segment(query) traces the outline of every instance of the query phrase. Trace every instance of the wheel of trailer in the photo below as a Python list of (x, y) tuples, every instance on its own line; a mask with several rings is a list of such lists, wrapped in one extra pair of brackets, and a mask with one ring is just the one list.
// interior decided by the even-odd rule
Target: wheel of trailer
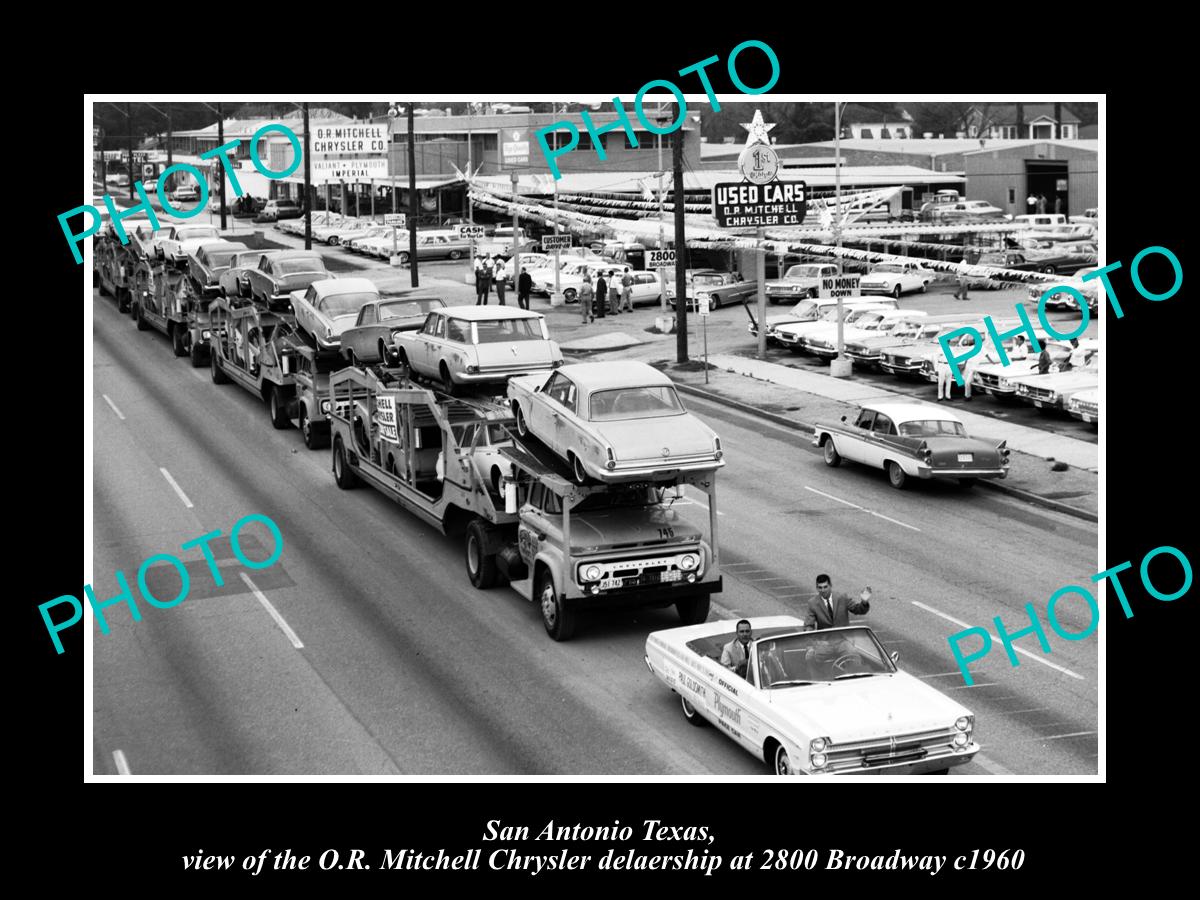
[(201, 342), (190, 341), (189, 355), (192, 368), (198, 368), (204, 365), (204, 346)]
[(891, 484), (894, 488), (903, 489), (907, 481), (907, 476), (900, 464), (894, 461), (889, 461), (887, 464), (888, 477)]
[(221, 367), (218, 354), (214, 352), (210, 354), (210, 363), (211, 379), (214, 384), (221, 385), (229, 383), (230, 379), (223, 371)]
[(541, 608), (544, 626), (549, 636), (556, 641), (567, 641), (574, 632), (576, 621), (575, 610), (567, 609), (560, 594), (555, 589), (553, 580), (548, 570), (543, 568), (539, 577), (537, 595)]
[(334, 441), (333, 456), (333, 472), (337, 486), (344, 490), (352, 489), (358, 485), (358, 476), (351, 471), (347, 463), (343, 444), (340, 436)]
[(140, 303), (135, 304), (136, 312), (135, 316), (136, 326), (138, 331), (145, 331), (149, 329), (149, 324), (144, 317), (143, 313), (142, 304)]
[(514, 412), (518, 434), (521, 438), (528, 437), (529, 433), (527, 423), (520, 405), (518, 401), (513, 401)]
[(563, 291), (564, 303), (571, 304), (577, 302), (578, 297), (576, 289), (569, 288)]
[(843, 459), (837, 450), (832, 436), (827, 436), (824, 446), (824, 459), (827, 465), (831, 467), (838, 467), (842, 463)]
[(682, 710), (686, 720), (690, 724), (694, 726), (701, 727), (705, 725), (706, 721), (695, 709), (688, 699), (681, 694), (680, 697)]
[(291, 422), (287, 414), (286, 403), (282, 390), (277, 385), (273, 385), (269, 388), (267, 401), (269, 406), (269, 414), (273, 427), (280, 430), (290, 428)]
[(125, 313), (129, 312), (130, 308), (131, 294), (127, 291), (120, 288), (116, 288), (114, 294), (117, 300), (119, 312)]
[(311, 450), (317, 449), (321, 446), (321, 442), (317, 437), (311, 421), (308, 416), (305, 405), (301, 402), (299, 410), (299, 426), (305, 446)]
[(569, 456), (573, 477), (577, 484), (585, 486), (588, 482), (588, 476), (579, 457), (572, 452)]
[(188, 332), (177, 325), (171, 328), (172, 348), (175, 356), (180, 357), (188, 355), (188, 350), (187, 343)]
[(463, 253), (459, 250), (451, 250), (448, 255), (450, 260), (454, 260), (456, 261), (462, 258)]
[(490, 588), (496, 584), (498, 576), (495, 555), (486, 553), (487, 536), (486, 529), (477, 518), (469, 524), (466, 531), (465, 542), (467, 571), (472, 585), (479, 589)]
[(773, 771), (775, 775), (785, 776), (790, 775), (790, 761), (786, 749), (780, 744), (775, 746), (775, 751), (773, 757)]
[(684, 598), (677, 601), (675, 605), (681, 621), (684, 625), (691, 625), (702, 624), (707, 620), (710, 610), (710, 594), (703, 594)]
[(459, 387), (454, 381), (444, 360), (439, 366), (439, 373), (446, 393), (451, 396), (457, 396), (459, 392)]
[(893, 288), (891, 293), (894, 299), (898, 300), (901, 295), (901, 286), (898, 282)]

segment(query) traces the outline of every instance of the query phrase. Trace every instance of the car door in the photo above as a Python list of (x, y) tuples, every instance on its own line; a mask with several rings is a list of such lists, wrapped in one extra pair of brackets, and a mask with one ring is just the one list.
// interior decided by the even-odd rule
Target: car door
[(866, 448), (870, 433), (870, 429), (874, 422), (875, 414), (874, 410), (864, 409), (859, 412), (857, 419), (845, 429), (849, 433), (842, 436), (834, 442), (841, 456), (856, 462), (866, 462)]
[(762, 744), (760, 722), (753, 713), (754, 708), (762, 705), (761, 700), (762, 691), (758, 688), (756, 647), (752, 644), (745, 679), (710, 659), (705, 658), (701, 663), (710, 673), (709, 682), (711, 686), (706, 703), (707, 715), (731, 738), (749, 752), (758, 754)]
[(888, 441), (888, 435), (895, 435), (895, 427), (890, 417), (880, 412), (875, 415), (869, 430), (869, 436), (864, 446), (864, 457), (863, 462), (871, 466), (882, 468), (885, 458), (894, 458), (895, 450)]
[(342, 336), (342, 344), (344, 349), (351, 350), (360, 359), (373, 359), (376, 355), (374, 344), (368, 339), (373, 336), (373, 330), (368, 326), (375, 325), (377, 314), (375, 304), (369, 303), (361, 308), (354, 327), (346, 331)]
[(634, 283), (632, 287), (632, 301), (635, 305), (641, 302), (659, 302), (661, 291), (659, 279), (656, 274), (643, 272), (633, 275)]
[(446, 317), (442, 315), (436, 315), (430, 324), (431, 328), (422, 335), (424, 348), (422, 354), (423, 371), (430, 376), (440, 375), (438, 365), (445, 344), (446, 324)]
[(430, 343), (437, 328), (440, 316), (437, 312), (430, 312), (420, 330), (411, 334), (411, 338), (402, 342), (410, 365), (415, 371), (423, 373), (428, 370)]
[(539, 438), (549, 445), (551, 449), (560, 454), (565, 452), (566, 448), (559, 440), (566, 434), (562, 427), (563, 418), (569, 399), (577, 388), (565, 375), (556, 372), (539, 392), (531, 397), (529, 426)]

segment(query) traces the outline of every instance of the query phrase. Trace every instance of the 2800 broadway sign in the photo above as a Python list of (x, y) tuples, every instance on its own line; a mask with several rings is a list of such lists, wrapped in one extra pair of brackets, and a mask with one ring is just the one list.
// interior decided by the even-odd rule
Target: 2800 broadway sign
[(805, 217), (806, 207), (806, 185), (804, 181), (788, 182), (773, 181), (765, 184), (739, 183), (717, 183), (712, 190), (712, 201), (713, 213), (719, 227), (776, 227), (801, 225)]

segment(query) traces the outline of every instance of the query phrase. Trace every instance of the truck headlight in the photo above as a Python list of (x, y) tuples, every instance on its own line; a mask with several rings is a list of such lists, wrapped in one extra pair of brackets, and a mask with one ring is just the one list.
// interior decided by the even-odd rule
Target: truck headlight
[(583, 572), (585, 582), (586, 581), (599, 581), (602, 575), (602, 570), (600, 566), (594, 564), (586, 567)]
[(694, 554), (686, 554), (679, 559), (679, 567), (684, 571), (691, 571), (697, 568), (699, 560)]
[(320, 405), (320, 410), (323, 415), (329, 414), (330, 410), (330, 400), (321, 400)]

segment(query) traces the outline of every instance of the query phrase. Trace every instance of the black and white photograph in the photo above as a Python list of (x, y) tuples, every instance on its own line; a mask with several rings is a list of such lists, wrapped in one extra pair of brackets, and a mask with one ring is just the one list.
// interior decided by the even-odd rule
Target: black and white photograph
[[(88, 780), (130, 777), (804, 777), (1101, 778), (1101, 622), (1120, 608), (1103, 602), (1102, 513), (1105, 348), (1099, 323), (1113, 306), (1106, 243), (1103, 94), (782, 96), (763, 89), (763, 50), (758, 70), (715, 95), (682, 78), (611, 98), (476, 96), (88, 95), (90, 195), (58, 222), (89, 283), (87, 370), (90, 416), (88, 588), (41, 606), (47, 645), (86, 630)], [(1150, 239), (1142, 256), (1121, 261), (1143, 297), (1169, 302), (1180, 259)], [(1178, 588), (1184, 551), (1162, 546), (1121, 576), (1127, 593), (1169, 595)], [(1146, 305), (1123, 280), (1122, 303)]]

